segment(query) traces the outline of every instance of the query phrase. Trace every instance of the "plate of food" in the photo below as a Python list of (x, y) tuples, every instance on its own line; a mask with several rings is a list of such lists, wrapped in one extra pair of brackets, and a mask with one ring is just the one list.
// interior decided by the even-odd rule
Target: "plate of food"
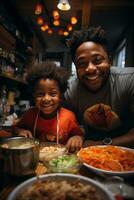
[(63, 199), (74, 199), (83, 200), (87, 199), (89, 200), (93, 199), (100, 200), (114, 200), (113, 194), (104, 186), (98, 182), (86, 177), (79, 175), (68, 174), (60, 173), (55, 173), (51, 174), (48, 174), (37, 177), (32, 177), (34, 178), (29, 179), (18, 186), (10, 193), (7, 200), (18, 200), (35, 199), (36, 196), (36, 200), (45, 199), (56, 199), (54, 200)]
[(95, 173), (100, 174), (106, 175), (117, 176), (126, 177), (134, 175), (134, 149), (119, 146), (107, 145), (103, 145), (99, 146), (92, 146), (84, 148), (81, 148), (77, 155), (83, 164), (85, 166)]
[(53, 143), (49, 142), (41, 142), (40, 145), (39, 160), (44, 162), (48, 162), (50, 160), (58, 157), (59, 156), (65, 155), (67, 153), (67, 149), (64, 145), (60, 144)]

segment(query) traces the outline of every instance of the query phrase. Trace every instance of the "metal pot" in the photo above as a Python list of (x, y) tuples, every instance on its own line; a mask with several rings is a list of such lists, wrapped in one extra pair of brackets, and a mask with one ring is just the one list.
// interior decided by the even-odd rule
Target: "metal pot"
[(13, 137), (9, 139), (5, 139), (0, 145), (0, 149), (2, 156), (4, 160), (4, 171), (10, 174), (10, 175), (21, 176), (34, 174), (39, 160), (39, 142), (37, 139), (31, 138), (17, 137)]

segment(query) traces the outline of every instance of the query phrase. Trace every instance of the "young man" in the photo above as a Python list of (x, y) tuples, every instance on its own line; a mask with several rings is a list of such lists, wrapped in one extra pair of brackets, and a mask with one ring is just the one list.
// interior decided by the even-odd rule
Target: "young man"
[(106, 144), (110, 144), (124, 146), (134, 146), (134, 79), (134, 68), (125, 68), (111, 67), (110, 64), (109, 53), (109, 49), (104, 30), (99, 27), (95, 28), (91, 28), (86, 31), (78, 31), (74, 32), (72, 36), (68, 41), (68, 45), (70, 46), (72, 58), (77, 70), (77, 75), (78, 79), (71, 83), (68, 89), (65, 94), (65, 98), (68, 108), (72, 109), (77, 114), (78, 118), (81, 123), (85, 124), (86, 131), (86, 135), (85, 146)]

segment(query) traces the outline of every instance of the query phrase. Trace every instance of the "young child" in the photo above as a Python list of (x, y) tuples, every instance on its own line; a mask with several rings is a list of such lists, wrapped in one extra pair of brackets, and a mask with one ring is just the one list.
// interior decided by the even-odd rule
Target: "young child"
[(72, 152), (76, 151), (82, 146), (83, 142), (83, 132), (79, 126), (77, 122), (76, 118), (73, 112), (62, 107), (61, 104), (62, 95), (67, 88), (67, 74), (62, 67), (57, 67), (54, 62), (47, 61), (42, 64), (37, 65), (32, 68), (29, 72), (28, 77), (28, 82), (30, 87), (33, 94), (35, 106), (24, 112), (17, 124), (17, 132), (20, 136), (31, 137), (37, 137), (39, 140), (44, 141), (56, 142), (62, 144), (66, 144), (67, 148)]

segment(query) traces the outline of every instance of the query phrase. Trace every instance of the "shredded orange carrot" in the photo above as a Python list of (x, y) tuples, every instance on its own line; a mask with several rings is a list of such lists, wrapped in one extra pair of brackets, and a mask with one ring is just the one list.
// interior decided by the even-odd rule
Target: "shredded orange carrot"
[(106, 146), (93, 146), (85, 148), (81, 148), (81, 149), (79, 152), (79, 156), (82, 161), (94, 167), (105, 170), (112, 171), (133, 171), (134, 169), (134, 151), (129, 150), (124, 148), (119, 147), (110, 145)]

